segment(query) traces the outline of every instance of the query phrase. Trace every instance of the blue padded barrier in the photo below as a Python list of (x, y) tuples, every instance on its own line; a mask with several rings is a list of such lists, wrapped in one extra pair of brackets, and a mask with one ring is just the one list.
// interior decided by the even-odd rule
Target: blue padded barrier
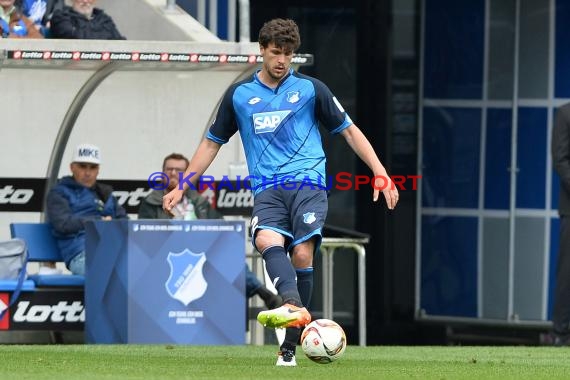
[[(0, 280), (0, 291), (7, 291), (11, 292), (15, 290), (16, 290), (18, 281), (17, 279), (10, 280), (6, 280), (2, 279), (4, 280)], [(29, 279), (24, 281), (22, 285), (21, 291), (33, 291), (36, 289), (36, 285), (34, 281), (33, 281)]]

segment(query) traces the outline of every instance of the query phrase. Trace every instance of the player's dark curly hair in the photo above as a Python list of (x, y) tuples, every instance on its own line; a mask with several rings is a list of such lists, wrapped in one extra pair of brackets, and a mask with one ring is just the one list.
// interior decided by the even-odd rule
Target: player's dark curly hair
[(295, 52), (299, 48), (301, 41), (298, 26), (293, 20), (277, 18), (266, 22), (262, 27), (259, 32), (258, 42), (262, 47), (266, 48), (268, 44), (273, 42), (278, 47)]

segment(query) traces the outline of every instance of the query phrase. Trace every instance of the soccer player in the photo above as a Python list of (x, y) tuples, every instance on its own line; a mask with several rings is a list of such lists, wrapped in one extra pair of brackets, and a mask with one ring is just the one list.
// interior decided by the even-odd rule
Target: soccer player
[[(333, 134), (341, 134), (353, 150), (368, 166), (379, 180), (373, 191), (373, 202), (378, 200), (381, 188), (389, 209), (393, 209), (398, 201), (398, 192), (366, 137), (353, 122), (326, 85), (316, 79), (296, 72), (290, 67), (293, 55), (300, 45), (299, 29), (293, 20), (274, 19), (265, 23), (259, 33), (260, 53), (264, 59), (261, 68), (253, 76), (231, 86), (224, 95), (215, 120), (194, 154), (184, 176), (194, 185), (213, 161), (222, 146), (239, 130), (247, 161), (254, 201), (251, 224), (253, 246), (262, 254), (268, 273), (285, 305), (259, 313), (257, 320), (266, 327), (287, 327), (285, 339), (281, 346), (276, 366), (296, 366), (295, 351), (301, 328), (311, 321), (311, 316), (304, 306), (310, 303), (313, 285), (313, 256), (322, 239), (321, 235), (328, 209), (325, 166), (326, 158), (322, 147), (319, 124)], [(163, 206), (168, 212), (179, 202), (190, 183), (184, 183), (164, 196)]]

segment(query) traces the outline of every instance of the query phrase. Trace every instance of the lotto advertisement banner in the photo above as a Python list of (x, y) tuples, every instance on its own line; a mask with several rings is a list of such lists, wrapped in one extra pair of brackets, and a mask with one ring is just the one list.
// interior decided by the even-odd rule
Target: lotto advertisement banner
[[(47, 179), (43, 178), (0, 178), (0, 212), (41, 212)], [(199, 191), (208, 198), (212, 205), (223, 215), (239, 215), (250, 216), (253, 205), (253, 196), (251, 190), (235, 185), (219, 186), (220, 181), (214, 181)], [(120, 204), (126, 209), (129, 214), (137, 214), (142, 199), (152, 191), (149, 187), (148, 180), (109, 180), (101, 179), (100, 182), (111, 185)]]
[[(10, 330), (12, 331), (21, 330), (79, 331), (83, 330), (85, 319), (85, 313), (83, 289), (79, 288), (76, 290), (64, 291), (57, 289), (44, 289), (31, 292), (25, 291), (21, 292), (17, 300), (4, 315), (0, 322), (0, 330)], [(0, 310), (8, 305), (11, 294), (11, 292), (0, 292)]]

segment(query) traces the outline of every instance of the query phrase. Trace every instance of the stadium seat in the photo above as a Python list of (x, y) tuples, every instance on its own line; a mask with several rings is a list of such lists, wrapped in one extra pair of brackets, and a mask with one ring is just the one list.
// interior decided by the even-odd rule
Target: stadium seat
[[(63, 261), (55, 240), (52, 234), (50, 225), (46, 223), (10, 223), (11, 237), (23, 239), (27, 244), (29, 259), (30, 262), (59, 262)], [(51, 275), (45, 275), (36, 274), (28, 276), (29, 280), (33, 281), (37, 287), (83, 287), (85, 282), (84, 276), (67, 274)]]

